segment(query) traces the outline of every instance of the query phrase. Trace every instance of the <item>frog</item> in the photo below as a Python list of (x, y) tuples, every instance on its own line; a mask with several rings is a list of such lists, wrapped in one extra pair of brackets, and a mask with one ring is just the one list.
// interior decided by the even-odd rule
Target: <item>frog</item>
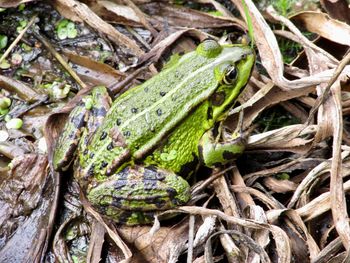
[(70, 113), (62, 132), (57, 139), (53, 155), (53, 166), (56, 171), (65, 171), (73, 164), (74, 177), (78, 182), (86, 198), (95, 210), (114, 222), (131, 226), (136, 225), (151, 224), (156, 216), (163, 212), (185, 204), (191, 199), (191, 188), (188, 180), (201, 165), (211, 168), (231, 162), (244, 151), (245, 143), (239, 134), (233, 132), (228, 140), (219, 140), (223, 123), (249, 79), (255, 62), (254, 50), (249, 46), (238, 44), (220, 44), (211, 38), (199, 44), (196, 49), (178, 57), (157, 74), (143, 83), (127, 90), (116, 98), (113, 102), (106, 88), (102, 86), (94, 87), (89, 95), (85, 96)]

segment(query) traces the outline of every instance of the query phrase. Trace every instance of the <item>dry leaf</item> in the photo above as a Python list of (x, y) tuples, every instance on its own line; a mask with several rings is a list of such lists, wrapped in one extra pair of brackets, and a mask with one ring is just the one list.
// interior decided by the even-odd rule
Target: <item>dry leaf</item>
[(300, 23), (309, 31), (315, 33), (334, 42), (344, 45), (350, 46), (350, 26), (347, 24), (331, 18), (326, 14), (324, 13), (308, 11), (304, 11), (290, 18)]

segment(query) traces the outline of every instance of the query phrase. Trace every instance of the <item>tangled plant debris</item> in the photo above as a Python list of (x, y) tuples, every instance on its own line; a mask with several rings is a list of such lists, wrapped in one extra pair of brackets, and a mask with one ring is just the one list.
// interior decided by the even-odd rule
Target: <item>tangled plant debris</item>
[[(66, 0), (44, 1), (19, 0), (0, 2), (0, 262), (144, 262), (347, 262), (350, 256), (349, 195), (350, 186), (349, 175), (350, 134), (349, 130), (350, 22), (350, 10), (346, 1), (255, 1), (146, 1), (88, 1)], [(113, 99), (177, 62), (181, 55), (195, 49), (198, 44), (209, 38), (224, 43), (244, 43), (253, 46), (256, 54), (255, 66), (248, 83), (220, 130), (223, 142), (236, 130), (248, 133), (245, 152), (236, 160), (213, 169), (200, 168), (188, 181), (191, 186), (191, 201), (185, 205), (162, 213), (168, 220), (155, 220), (154, 225), (130, 226), (116, 224), (92, 207), (73, 175), (74, 165), (62, 174), (53, 169), (53, 150), (70, 112), (83, 101), (87, 112), (95, 106), (89, 94), (94, 86), (106, 86)], [(168, 153), (160, 156), (165, 160), (170, 161), (177, 158), (177, 152), (173, 149)]]

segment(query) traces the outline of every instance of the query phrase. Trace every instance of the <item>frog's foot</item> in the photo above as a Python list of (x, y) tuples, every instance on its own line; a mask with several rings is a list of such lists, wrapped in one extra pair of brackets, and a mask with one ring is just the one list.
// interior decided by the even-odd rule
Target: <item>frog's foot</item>
[(99, 182), (95, 182), (95, 186), (90, 186), (90, 189), (87, 189), (87, 197), (94, 207), (97, 207), (100, 212), (111, 218), (116, 222), (129, 225), (142, 224), (147, 224), (152, 222), (155, 214), (161, 210), (171, 209), (177, 206), (185, 204), (190, 199), (190, 187), (187, 181), (181, 177), (169, 171), (151, 166), (146, 167), (136, 165), (129, 166), (105, 180)]
[(212, 129), (204, 133), (199, 143), (199, 154), (201, 162), (208, 167), (213, 167), (218, 165), (222, 165), (234, 160), (244, 151), (247, 137), (248, 133), (234, 132), (229, 140), (224, 142), (219, 142), (217, 138), (214, 136), (213, 129)]

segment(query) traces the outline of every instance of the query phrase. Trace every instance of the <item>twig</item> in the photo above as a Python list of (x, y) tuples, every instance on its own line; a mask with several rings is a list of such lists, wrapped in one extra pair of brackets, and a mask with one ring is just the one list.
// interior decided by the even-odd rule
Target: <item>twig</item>
[(189, 230), (188, 245), (187, 262), (188, 263), (192, 263), (193, 261), (193, 247), (194, 235), (194, 231), (195, 217), (194, 215), (190, 215), (189, 220)]
[(7, 57), (12, 50), (17, 44), (18, 43), (29, 28), (34, 22), (37, 16), (38, 15), (34, 15), (31, 19), (27, 25), (19, 34), (16, 38), (11, 44), (5, 52), (1, 57), (0, 59), (0, 63)]
[(41, 42), (42, 42), (45, 47), (51, 52), (58, 61), (67, 71), (72, 77), (83, 89), (87, 87), (86, 85), (80, 78), (76, 73), (68, 64), (62, 56), (55, 50), (47, 39), (39, 33), (34, 31), (34, 34), (37, 39)]

